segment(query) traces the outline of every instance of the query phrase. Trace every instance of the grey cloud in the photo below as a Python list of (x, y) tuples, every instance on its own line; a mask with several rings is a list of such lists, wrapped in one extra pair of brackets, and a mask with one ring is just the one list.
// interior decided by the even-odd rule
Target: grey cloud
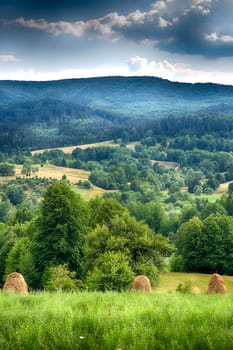
[(56, 21), (52, 22), (44, 19), (24, 19), (23, 17), (9, 21), (7, 23), (21, 26), (26, 28), (49, 32), (55, 36), (64, 35), (72, 35), (78, 38), (85, 36), (103, 38), (113, 40), (123, 37), (136, 42), (155, 42), (157, 47), (163, 50), (171, 52), (193, 54), (200, 54), (206, 57), (230, 56), (233, 55), (233, 33), (231, 28), (226, 28), (223, 17), (218, 15), (229, 12), (233, 7), (227, 0), (189, 0), (185, 1), (177, 0), (164, 0), (156, 1), (145, 11), (137, 9), (126, 14), (122, 15), (117, 12), (108, 13), (103, 17), (72, 22), (66, 21)]

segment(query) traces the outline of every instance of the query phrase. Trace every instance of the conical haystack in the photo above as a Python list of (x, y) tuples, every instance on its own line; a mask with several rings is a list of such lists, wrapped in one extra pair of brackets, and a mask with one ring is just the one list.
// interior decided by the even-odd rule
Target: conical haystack
[(151, 285), (149, 278), (143, 275), (138, 275), (134, 280), (133, 286), (131, 290), (132, 291), (143, 291), (150, 292), (152, 290)]
[(211, 277), (206, 294), (226, 294), (227, 292), (227, 290), (224, 284), (224, 281), (222, 276), (216, 273), (211, 276)]
[(6, 291), (11, 291), (18, 294), (28, 293), (28, 287), (25, 281), (23, 276), (19, 273), (18, 272), (14, 272), (10, 274), (9, 274), (7, 278), (3, 287), (3, 290)]

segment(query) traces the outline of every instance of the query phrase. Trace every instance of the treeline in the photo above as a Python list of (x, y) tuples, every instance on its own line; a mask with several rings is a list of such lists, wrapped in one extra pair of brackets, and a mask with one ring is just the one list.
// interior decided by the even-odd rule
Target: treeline
[(121, 291), (129, 287), (135, 275), (142, 274), (149, 276), (154, 286), (158, 281), (158, 277), (164, 266), (164, 257), (170, 254), (173, 248), (168, 239), (156, 233), (144, 223), (137, 220), (129, 214), (128, 210), (112, 199), (106, 199), (96, 198), (88, 203), (84, 201), (63, 182), (54, 182), (45, 192), (43, 202), (31, 217), (25, 205), (19, 205), (14, 215), (11, 214), (5, 223), (0, 224), (0, 273), (2, 285), (6, 275), (13, 271), (17, 271), (23, 274), (31, 289), (40, 289), (55, 290), (59, 289), (70, 290), (87, 288), (93, 290), (114, 290)]
[(59, 146), (66, 146), (78, 144), (91, 143), (112, 139), (116, 141), (120, 140), (124, 143), (141, 140), (143, 144), (150, 146), (158, 142), (166, 142), (167, 138), (176, 138), (176, 141), (170, 140), (172, 148), (182, 148), (185, 150), (190, 150), (196, 148), (212, 151), (232, 151), (233, 124), (232, 116), (228, 114), (210, 114), (187, 116), (178, 117), (174, 115), (167, 117), (160, 118), (155, 112), (144, 118), (135, 118), (129, 114), (123, 114), (98, 108), (92, 108), (74, 105), (64, 104), (55, 101), (45, 100), (32, 104), (28, 102), (23, 104), (23, 109), (16, 107), (9, 111), (3, 108), (0, 113), (0, 150), (7, 151), (11, 149), (24, 148), (34, 149), (43, 148), (53, 148)]
[(0, 208), (0, 273), (2, 286), (6, 275), (13, 271), (18, 271), (24, 275), (31, 289), (38, 289), (57, 290), (61, 288), (65, 290), (87, 289), (92, 290), (114, 290), (121, 291), (129, 287), (135, 275), (144, 274), (149, 276), (154, 286), (158, 283), (159, 276), (166, 266), (164, 259), (174, 253), (170, 259), (172, 271), (190, 271), (208, 273), (232, 274), (231, 257), (233, 250), (233, 199), (231, 191), (213, 204), (202, 198), (198, 198), (194, 201), (185, 204), (180, 212), (174, 211), (169, 212), (164, 204), (153, 201), (146, 203), (131, 200), (125, 208), (117, 201), (111, 198), (101, 198), (97, 197), (85, 203), (64, 181), (60, 182), (55, 181), (43, 183), (47, 188), (41, 186), (43, 200), (33, 204), (31, 194), (30, 199), (25, 196), (25, 189), (34, 188), (38, 192), (42, 179), (17, 179), (18, 183), (11, 183), (6, 186)]

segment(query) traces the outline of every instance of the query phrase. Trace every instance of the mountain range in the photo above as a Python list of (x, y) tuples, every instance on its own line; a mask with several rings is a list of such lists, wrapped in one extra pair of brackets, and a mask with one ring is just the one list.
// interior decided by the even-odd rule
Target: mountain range
[(154, 77), (103, 77), (42, 82), (0, 81), (0, 148), (2, 149), (13, 146), (35, 148), (60, 146), (92, 141), (111, 136), (108, 130), (122, 126), (132, 127), (132, 125), (169, 116), (175, 118), (190, 115), (221, 114), (233, 115), (233, 86), (204, 83), (195, 84), (174, 82)]

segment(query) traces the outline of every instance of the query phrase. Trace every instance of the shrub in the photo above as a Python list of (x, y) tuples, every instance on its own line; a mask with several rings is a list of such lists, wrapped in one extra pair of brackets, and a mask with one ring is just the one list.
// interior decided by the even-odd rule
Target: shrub
[(87, 284), (90, 289), (103, 291), (110, 290), (110, 291), (114, 290), (119, 292), (126, 289), (133, 280), (134, 274), (130, 268), (128, 259), (126, 255), (122, 253), (118, 252), (111, 252), (111, 251), (103, 254), (97, 261), (97, 265), (92, 272), (90, 272), (87, 278)]
[(187, 280), (185, 281), (183, 282), (185, 283), (179, 283), (176, 289), (176, 291), (184, 294), (191, 294), (192, 288), (192, 282), (191, 280)]
[(76, 273), (68, 270), (67, 264), (63, 264), (65, 265), (60, 265), (46, 269), (42, 278), (44, 289), (48, 291), (56, 291), (60, 290), (65, 291), (75, 291), (81, 287), (81, 282), (75, 279), (76, 275)]

